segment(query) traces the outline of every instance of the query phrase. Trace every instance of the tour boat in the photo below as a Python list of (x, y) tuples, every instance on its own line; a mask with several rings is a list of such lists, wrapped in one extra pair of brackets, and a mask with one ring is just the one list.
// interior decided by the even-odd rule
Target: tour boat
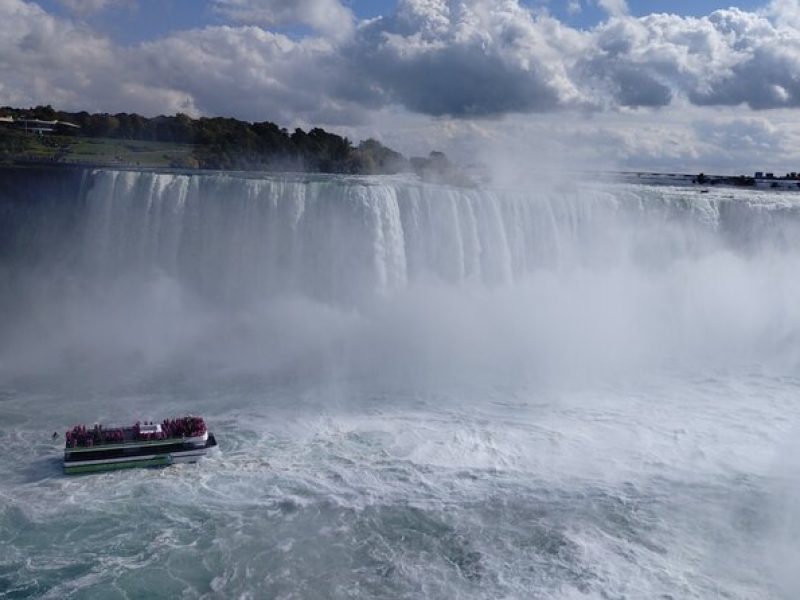
[(165, 420), (161, 423), (146, 422), (127, 427), (105, 427), (97, 424), (90, 428), (78, 426), (67, 432), (64, 457), (64, 471), (68, 474), (74, 474), (139, 467), (157, 467), (183, 462), (196, 462), (217, 444), (214, 435), (209, 433), (203, 418), (188, 416), (175, 419)]

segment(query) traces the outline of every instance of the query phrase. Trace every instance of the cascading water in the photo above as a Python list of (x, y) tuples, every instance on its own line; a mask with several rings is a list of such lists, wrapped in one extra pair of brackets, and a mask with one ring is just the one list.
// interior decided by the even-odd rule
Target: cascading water
[[(0, 197), (0, 441), (7, 452), (0, 469), (0, 589), (18, 597), (123, 596), (252, 597), (622, 598), (794, 597), (800, 588), (791, 567), (796, 558), (798, 470), (794, 452), (800, 381), (800, 199), (795, 194), (719, 189), (702, 194), (691, 188), (569, 182), (528, 190), (460, 189), (389, 177), (196, 175), (99, 170), (52, 185), (24, 177)], [(158, 419), (182, 412), (202, 413), (217, 433), (223, 453), (198, 466), (64, 480), (48, 435), (78, 422)]]
[(139, 269), (156, 269), (229, 302), (294, 291), (328, 301), (357, 302), (365, 294), (389, 292), (430, 277), (449, 283), (505, 284), (538, 270), (586, 262), (609, 265), (642, 258), (637, 253), (660, 253), (663, 260), (678, 260), (708, 251), (716, 235), (734, 251), (750, 251), (753, 243), (783, 244), (797, 251), (800, 226), (800, 207), (789, 201), (700, 198), (692, 192), (661, 192), (643, 187), (600, 189), (574, 187), (568, 191), (506, 192), (474, 191), (377, 178), (280, 178), (248, 179), (222, 175), (198, 177), (149, 173), (101, 171), (93, 174), (86, 197), (84, 230), (77, 235), (85, 253), (81, 267), (92, 266), (105, 275)]

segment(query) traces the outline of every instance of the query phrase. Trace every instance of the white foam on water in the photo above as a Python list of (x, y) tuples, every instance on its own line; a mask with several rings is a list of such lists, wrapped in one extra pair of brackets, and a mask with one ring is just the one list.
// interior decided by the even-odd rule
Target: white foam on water
[[(59, 261), (7, 258), (17, 284), (3, 306), (18, 305), (20, 318), (0, 320), (0, 440), (7, 460), (0, 462), (0, 589), (22, 597), (143, 597), (629, 598), (795, 597), (792, 545), (798, 522), (796, 444), (800, 354), (800, 205), (792, 194), (714, 190), (701, 196), (688, 189), (629, 185), (567, 186), (558, 190), (461, 190), (391, 178), (197, 176), (103, 171), (92, 174), (77, 222), (56, 245), (79, 250)], [(64, 478), (50, 434), (78, 422), (120, 422), (163, 418), (185, 412), (202, 413), (218, 437), (221, 450), (198, 465)], [(19, 227), (38, 227), (26, 212)]]

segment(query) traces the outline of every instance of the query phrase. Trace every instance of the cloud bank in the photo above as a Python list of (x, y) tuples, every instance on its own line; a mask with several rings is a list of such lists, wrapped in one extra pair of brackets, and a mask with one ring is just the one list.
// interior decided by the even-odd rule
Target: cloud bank
[[(796, 109), (800, 104), (800, 1), (775, 0), (757, 12), (728, 8), (701, 17), (661, 14), (632, 17), (624, 0), (596, 0), (609, 13), (605, 21), (590, 29), (575, 29), (544, 12), (530, 9), (516, 0), (401, 0), (389, 15), (359, 22), (339, 0), (212, 0), (212, 7), (225, 24), (181, 31), (131, 46), (122, 46), (77, 19), (61, 19), (24, 0), (0, 0), (0, 104), (25, 105), (47, 102), (68, 109), (230, 115), (250, 120), (272, 120), (287, 124), (360, 125), (368, 115), (388, 111), (465, 120), (517, 115), (558, 114), (603, 115), (666, 109), (739, 107), (743, 110), (735, 124), (769, 109)], [(105, 6), (109, 2), (68, 0), (75, 5)]]
[[(0, 0), (0, 61), (4, 100), (28, 103), (51, 99), (77, 107), (90, 98), (95, 106), (150, 111), (144, 89), (169, 102), (162, 110), (191, 108), (201, 112), (220, 112), (221, 85), (236, 114), (250, 118), (288, 104), (307, 117), (352, 119), (355, 107), (397, 106), (426, 115), (468, 117), (578, 109), (587, 110), (668, 106), (680, 98), (698, 106), (747, 105), (755, 110), (800, 106), (800, 13), (796, 1), (778, 0), (758, 13), (726, 8), (701, 18), (658, 13), (640, 18), (629, 16), (624, 1), (601, 1), (611, 17), (591, 30), (574, 29), (545, 14), (535, 14), (516, 0), (401, 0), (394, 14), (356, 24), (352, 12), (336, 0), (215, 0), (213, 7), (233, 24), (179, 32), (132, 47), (120, 47), (76, 21), (58, 19), (24, 0)], [(304, 24), (317, 33), (298, 37), (269, 31), (266, 27)]]

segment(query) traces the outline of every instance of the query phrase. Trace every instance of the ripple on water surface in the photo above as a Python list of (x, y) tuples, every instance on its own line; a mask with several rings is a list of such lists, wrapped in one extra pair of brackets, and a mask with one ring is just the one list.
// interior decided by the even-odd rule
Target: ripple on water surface
[[(25, 418), (23, 408), (54, 399), (18, 394), (5, 401), (13, 418), (0, 431), (9, 458), (0, 467), (0, 588), (7, 597), (319, 597), (599, 597), (748, 598), (780, 595), (766, 557), (775, 539), (777, 482), (764, 442), (774, 447), (791, 428), (782, 420), (796, 411), (791, 398), (797, 387), (751, 377), (716, 387), (684, 380), (649, 386), (645, 395), (628, 388), (587, 397), (580, 393), (545, 396), (518, 388), (504, 401), (495, 390), (485, 400), (401, 395), (376, 407), (373, 397), (332, 412), (311, 404), (271, 411), (263, 395), (234, 401), (248, 410), (207, 414), (221, 443), (221, 452), (199, 464), (67, 478), (60, 475), (55, 446)], [(54, 430), (67, 411), (60, 407), (39, 426)], [(161, 404), (162, 396), (138, 399), (144, 406)], [(772, 401), (760, 402), (765, 384)], [(172, 397), (170, 408), (189, 402)], [(712, 390), (724, 390), (724, 404)]]

